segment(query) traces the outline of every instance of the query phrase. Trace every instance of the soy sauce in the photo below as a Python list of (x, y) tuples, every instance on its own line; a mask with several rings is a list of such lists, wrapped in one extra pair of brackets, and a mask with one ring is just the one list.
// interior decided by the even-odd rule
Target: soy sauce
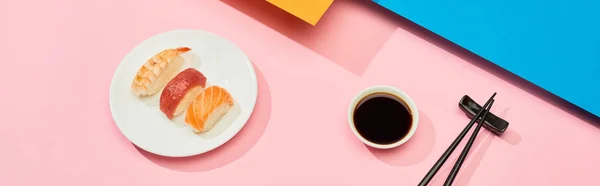
[(365, 97), (357, 104), (353, 115), (354, 125), (359, 134), (367, 140), (377, 144), (391, 144), (399, 141), (405, 137), (411, 129), (412, 125), (412, 112), (406, 103), (401, 99), (394, 95), (386, 93), (376, 93)]

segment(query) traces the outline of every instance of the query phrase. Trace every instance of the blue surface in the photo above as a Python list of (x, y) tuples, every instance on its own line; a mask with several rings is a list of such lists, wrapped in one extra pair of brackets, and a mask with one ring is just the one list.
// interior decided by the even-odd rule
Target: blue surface
[(374, 0), (375, 2), (425, 28), (523, 78), (599, 117), (600, 114), (600, 0)]

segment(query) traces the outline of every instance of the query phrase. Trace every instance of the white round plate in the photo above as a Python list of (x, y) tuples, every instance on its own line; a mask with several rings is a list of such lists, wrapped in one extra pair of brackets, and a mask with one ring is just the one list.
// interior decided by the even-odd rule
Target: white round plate
[[(257, 81), (254, 69), (250, 61), (241, 49), (231, 42), (215, 34), (199, 30), (175, 30), (154, 36), (144, 41), (127, 54), (116, 70), (110, 86), (110, 107), (113, 118), (117, 126), (124, 136), (137, 146), (151, 153), (171, 157), (183, 157), (201, 154), (214, 149), (227, 142), (241, 130), (251, 115), (257, 99)], [(195, 68), (204, 74), (207, 78), (207, 87), (211, 85), (218, 85), (228, 90), (234, 99), (234, 107), (209, 131), (197, 134), (184, 122), (185, 113), (177, 116), (171, 121), (159, 110), (159, 98), (162, 90), (150, 97), (140, 98), (133, 94), (131, 84), (138, 69), (151, 57), (164, 49), (189, 46), (192, 50), (184, 55), (186, 62), (181, 71), (187, 68)]]

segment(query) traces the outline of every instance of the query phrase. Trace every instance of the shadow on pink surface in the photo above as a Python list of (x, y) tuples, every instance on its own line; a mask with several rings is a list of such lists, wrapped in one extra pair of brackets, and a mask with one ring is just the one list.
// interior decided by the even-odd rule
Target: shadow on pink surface
[[(518, 145), (522, 139), (518, 133), (510, 128), (506, 128), (508, 129), (502, 134), (498, 136), (486, 130), (481, 130), (474, 142), (472, 147), (467, 156), (467, 158), (462, 166), (460, 171), (455, 179), (454, 185), (461, 186), (469, 185), (470, 180), (471, 180), (489, 148), (492, 145), (493, 139), (497, 137), (511, 145)], [(476, 125), (474, 125), (469, 132), (454, 151), (448, 160), (444, 164), (428, 185), (443, 185), (452, 168), (453, 167), (473, 132)], [(506, 117), (508, 109), (506, 109), (496, 114), (500, 117)], [(450, 145), (451, 141), (444, 143), (444, 150)], [(436, 161), (443, 154), (438, 154), (434, 156)], [(470, 120), (465, 115), (465, 126)], [(434, 162), (431, 162), (429, 166), (433, 166)], [(457, 112), (463, 113), (457, 109)], [(426, 175), (425, 171), (422, 175)]]
[(413, 165), (419, 163), (425, 159), (430, 153), (435, 143), (435, 131), (433, 125), (431, 121), (423, 112), (419, 111), (419, 124), (416, 132), (413, 137), (404, 144), (396, 148), (392, 149), (384, 150), (380, 149), (376, 149), (365, 145), (374, 156), (381, 161), (393, 166), (408, 166)]
[(270, 88), (266, 80), (260, 70), (255, 65), (254, 67), (257, 75), (258, 85), (258, 96), (256, 105), (252, 115), (248, 122), (240, 132), (229, 141), (220, 147), (206, 153), (195, 156), (182, 158), (172, 158), (155, 155), (136, 147), (139, 152), (149, 160), (163, 167), (177, 171), (192, 172), (197, 172), (210, 170), (222, 167), (240, 158), (254, 146), (263, 134), (269, 122), (271, 111), (271, 101)]
[[(489, 148), (492, 144), (495, 135), (488, 131), (482, 130), (478, 136), (475, 140), (474, 145), (468, 155), (457, 176), (453, 185), (460, 186), (464, 186), (469, 185), (469, 182), (474, 175), (477, 169), (484, 157)], [(448, 159), (442, 167), (437, 173), (428, 185), (443, 185), (451, 170), (458, 158), (464, 146), (468, 140), (468, 138), (472, 132), (472, 129), (469, 134), (452, 154), (451, 158)], [(439, 159), (439, 156), (435, 157)]]
[[(419, 127), (412, 139), (405, 144), (393, 149), (387, 150), (375, 149), (365, 145), (370, 152), (379, 160), (391, 166), (410, 166), (422, 162), (431, 152), (435, 143), (435, 130), (431, 121), (423, 112), (419, 112), (420, 118)], [(493, 139), (497, 137), (512, 145), (517, 145), (521, 140), (521, 136), (509, 128), (499, 137), (487, 131), (482, 131), (475, 140), (474, 145), (468, 155), (466, 161), (463, 165), (455, 181), (455, 185), (460, 186), (467, 185), (475, 173), (490, 146), (492, 145)], [(461, 152), (470, 135), (472, 134), (473, 128), (471, 131), (463, 140), (457, 149), (453, 153), (451, 157), (439, 171), (429, 185), (442, 185)], [(501, 112), (497, 115), (501, 117), (506, 117), (506, 110)], [(465, 124), (470, 120), (465, 116)], [(437, 159), (442, 154), (434, 155)], [(449, 142), (443, 145), (449, 145)]]
[[(335, 1), (315, 27), (299, 19), (279, 8), (265, 1), (231, 0), (220, 0), (223, 2), (291, 39), (337, 64), (356, 75), (361, 76), (376, 54), (384, 44), (392, 35), (398, 26), (390, 19), (383, 19), (381, 14), (375, 11), (369, 11), (371, 6), (368, 1)], [(378, 27), (374, 28), (370, 27), (364, 27), (365, 23), (371, 23), (378, 22)], [(363, 14), (372, 14), (367, 17)], [(360, 14), (356, 13), (358, 10)]]
[[(515, 145), (519, 144), (522, 139), (522, 137), (515, 131), (509, 126), (506, 130), (505, 132), (498, 136), (496, 137), (498, 137), (508, 143), (508, 144)], [(506, 109), (500, 112), (497, 112), (496, 110), (496, 115), (501, 118), (506, 118), (509, 108), (506, 108)]]

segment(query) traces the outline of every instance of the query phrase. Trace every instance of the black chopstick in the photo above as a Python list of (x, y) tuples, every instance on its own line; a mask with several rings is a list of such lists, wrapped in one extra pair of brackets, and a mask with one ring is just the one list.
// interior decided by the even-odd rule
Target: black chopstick
[(474, 131), (469, 140), (465, 146), (457, 161), (451, 171), (449, 175), (444, 184), (444, 186), (451, 186), (457, 174), (461, 167), (477, 136), (487, 116), (490, 111), (494, 101), (492, 100), (487, 108), (481, 119), (478, 123)]
[(458, 145), (473, 125), (479, 118), (481, 115), (486, 109), (496, 95), (496, 93), (494, 93), (488, 100), (484, 105), (481, 110), (477, 113), (463, 130), (451, 144), (438, 160), (432, 167), (430, 170), (424, 177), (418, 185), (419, 186), (426, 186), (431, 180), (445, 162), (449, 157), (451, 153), (455, 150)]

